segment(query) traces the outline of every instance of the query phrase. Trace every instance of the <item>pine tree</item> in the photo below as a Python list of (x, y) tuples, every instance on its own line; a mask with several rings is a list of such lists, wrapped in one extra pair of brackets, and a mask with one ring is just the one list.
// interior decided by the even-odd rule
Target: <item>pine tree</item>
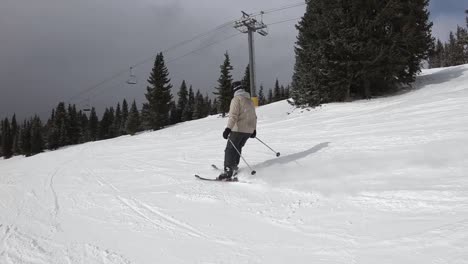
[(244, 76), (242, 80), (242, 83), (245, 88), (246, 92), (251, 93), (250, 87), (250, 68), (249, 64), (248, 64), (245, 70)]
[(266, 104), (266, 100), (264, 94), (264, 88), (262, 84), (260, 86), (259, 95), (258, 93), (259, 106), (265, 105)]
[[(317, 31), (319, 30), (318, 26), (322, 26), (324, 25), (319, 25), (321, 21), (317, 16), (318, 10), (325, 10), (321, 8), (322, 1), (316, 0), (312, 0), (307, 2), (306, 12), (296, 28), (299, 31), (295, 48), (296, 60), (294, 68), (292, 87), (293, 85), (292, 96), (297, 106), (315, 106), (320, 104), (319, 89), (316, 79), (319, 74), (319, 66), (315, 65), (320, 63), (321, 54), (318, 54), (319, 46), (318, 37), (320, 36)], [(271, 103), (273, 96), (271, 90), (269, 92), (268, 103)]]
[(466, 27), (468, 30), (468, 9), (465, 10), (466, 18)]
[(211, 115), (215, 115), (219, 113), (218, 110), (218, 105), (219, 105), (216, 98), (213, 101), (212, 106), (211, 104), (211, 109), (210, 113)]
[(163, 54), (159, 53), (156, 57), (153, 69), (148, 80), (149, 86), (147, 86), (147, 92), (145, 95), (148, 102), (149, 118), (148, 122), (151, 128), (151, 129), (158, 130), (169, 124), (169, 117), (170, 105), (172, 100), (172, 96), (171, 91), (172, 85), (170, 84), (169, 73), (167, 67), (165, 66)]
[(81, 134), (80, 143), (83, 143), (88, 142), (92, 139), (90, 139), (89, 126), (89, 120), (87, 115), (80, 110), (78, 114), (80, 121), (80, 126)]
[(278, 79), (276, 79), (276, 80), (273, 92), (273, 101), (276, 102), (281, 100), (282, 99), (280, 86), (279, 83)]
[(47, 123), (47, 148), (51, 150), (56, 150), (59, 146), (59, 129), (57, 126), (57, 122), (55, 113), (55, 109), (53, 109), (50, 117)]
[(188, 102), (188, 91), (187, 86), (185, 80), (183, 80), (180, 89), (178, 93), (178, 100), (177, 104), (178, 114), (178, 119), (177, 117), (178, 122), (188, 120), (188, 113), (183, 111), (188, 109), (186, 109)]
[(204, 117), (206, 117), (210, 115), (211, 107), (212, 109), (212, 104), (211, 100), (208, 95), (209, 94), (206, 94), (204, 100), (204, 107), (202, 115)]
[(118, 103), (115, 112), (115, 117), (113, 123), (114, 136), (117, 137), (119, 137), (121, 134), (121, 130), (120, 129), (122, 125), (122, 113), (120, 105), (120, 103)]
[(22, 130), (21, 137), (21, 144), (20, 146), (22, 153), (23, 154), (28, 157), (29, 156), (32, 154), (32, 125), (30, 121), (27, 121), (25, 120), (22, 127), (21, 132)]
[(17, 124), (17, 133), (16, 138), (13, 143), (13, 155), (23, 155), (23, 153), (21, 149), (22, 141), (21, 134), (22, 136), (22, 128), (20, 124)]
[(444, 46), (440, 40), (438, 38), (436, 46), (429, 59), (429, 68), (436, 68), (443, 67), (443, 66), (445, 63), (445, 57)]
[[(81, 134), (78, 115), (75, 105), (70, 105), (68, 106), (67, 119), (67, 133), (69, 137), (69, 141), (68, 144), (78, 144), (81, 136)], [(32, 119), (31, 122), (32, 124)]]
[(91, 141), (95, 141), (98, 140), (99, 123), (99, 119), (96, 113), (96, 111), (94, 107), (92, 107), (90, 114), (88, 127), (89, 135)]
[(141, 127), (143, 130), (147, 130), (152, 129), (151, 120), (151, 111), (149, 103), (143, 103), (141, 112), (140, 117)]
[(464, 53), (465, 61), (468, 62), (468, 9), (466, 10), (465, 11), (466, 16), (466, 20), (465, 35), (463, 40), (462, 40), (465, 45), (464, 46)]
[(290, 97), (290, 85), (288, 85), (285, 90), (285, 99), (289, 99)]
[(20, 141), (19, 130), (20, 130), (16, 120), (16, 115), (14, 114), (12, 118), (11, 125), (11, 131), (13, 139), (13, 143), (12, 150), (13, 155), (15, 155), (20, 154), (19, 141)]
[(176, 103), (173, 101), (171, 102), (170, 113), (170, 123), (171, 125), (176, 124), (180, 122), (180, 119), (179, 110)]
[(98, 131), (98, 139), (102, 140), (103, 139), (109, 139), (113, 137), (114, 135), (113, 123), (114, 117), (114, 112), (113, 107), (109, 107), (111, 108), (106, 108), (102, 117), (101, 120)]
[(444, 59), (442, 67), (446, 67), (451, 66), (450, 63), (450, 56), (451, 56), (450, 52), (450, 48), (448, 43), (444, 43), (444, 50), (443, 48), (444, 52), (443, 55)]
[(311, 0), (307, 2), (307, 11), (298, 26), (299, 34), (296, 49), (296, 59), (291, 94), (297, 106), (316, 106), (326, 102), (348, 100), (353, 93), (368, 99), (373, 95), (389, 91), (399, 84), (406, 84), (414, 81), (416, 75), (420, 70), (420, 61), (426, 59), (433, 47), (433, 40), (430, 32), (432, 25), (429, 21), (429, 14), (427, 10), (428, 0), (402, 1), (393, 0), (371, 1)]
[(281, 100), (287, 99), (285, 97), (285, 88), (282, 84), (280, 87), (280, 96)]
[(194, 110), (192, 118), (194, 120), (199, 119), (203, 117), (204, 105), (204, 99), (199, 90), (197, 90), (195, 97), (195, 101)]
[(12, 157), (13, 155), (12, 149), (13, 145), (13, 137), (11, 127), (8, 118), (5, 118), (2, 122), (2, 145), (2, 153), (4, 158), (7, 159)]
[(465, 29), (464, 30), (464, 36), (462, 41), (462, 45), (464, 45), (464, 54), (465, 62), (468, 63), (468, 10), (466, 10), (467, 15), (466, 20), (467, 25)]
[[(402, 58), (394, 58), (391, 54), (387, 54), (388, 59), (391, 61), (391, 65), (398, 69), (396, 78), (398, 81), (393, 80), (394, 82), (400, 82), (407, 84), (413, 82), (421, 69), (421, 61), (427, 59), (430, 53), (434, 48), (434, 39), (431, 32), (433, 24), (429, 19), (429, 13), (428, 8), (429, 4), (429, 0), (419, 0), (415, 1), (401, 1), (398, 11), (405, 16), (398, 22), (394, 24), (399, 27), (400, 32), (393, 36), (397, 43), (410, 46), (405, 52), (401, 51), (398, 55)], [(404, 66), (399, 65), (400, 60), (406, 62)], [(385, 63), (384, 61), (380, 67), (385, 68)], [(392, 51), (398, 49), (391, 45)], [(393, 17), (393, 15), (387, 15), (389, 19)], [(385, 77), (391, 76), (389, 74)]]
[(457, 51), (457, 41), (453, 32), (451, 31), (449, 34), (449, 40), (446, 47), (447, 47), (448, 56), (447, 57), (447, 65), (445, 66), (454, 66), (456, 65)]
[(192, 120), (193, 116), (194, 109), (195, 105), (195, 97), (193, 91), (192, 86), (190, 86), (188, 94), (188, 99), (183, 111), (181, 120), (184, 121), (188, 121)]
[(273, 93), (272, 89), (269, 89), (267, 104), (271, 104), (270, 103), (274, 102), (273, 99)]
[(127, 99), (124, 99), (122, 105), (122, 118), (121, 122), (120, 133), (121, 135), (125, 135), (126, 133), (126, 124), (128, 117), (129, 113), (128, 104), (126, 100)]
[(56, 148), (65, 146), (69, 145), (71, 141), (69, 133), (70, 129), (70, 125), (69, 118), (68, 114), (65, 108), (65, 104), (63, 102), (59, 103), (55, 111), (55, 126), (57, 130), (55, 132), (52, 136), (57, 138), (57, 143)]
[(216, 87), (216, 92), (213, 93), (218, 96), (219, 110), (223, 117), (229, 112), (230, 102), (233, 96), (232, 93), (232, 79), (231, 72), (233, 69), (230, 62), (229, 54), (226, 51), (224, 63), (220, 66), (221, 74), (218, 80), (218, 87)]
[(109, 117), (108, 119), (109, 112), (108, 108), (106, 108), (103, 113), (99, 125), (97, 134), (97, 138), (98, 140), (102, 140), (106, 139), (106, 135), (108, 123)]
[(108, 122), (107, 134), (107, 138), (113, 138), (116, 136), (115, 133), (114, 127), (115, 119), (115, 111), (113, 107), (111, 107), (109, 108), (108, 119), (109, 119)]
[(133, 101), (129, 114), (127, 121), (126, 128), (126, 132), (131, 135), (135, 135), (134, 134), (139, 131), (140, 127), (140, 117), (137, 106), (135, 101)]
[(31, 143), (31, 155), (34, 155), (42, 152), (44, 148), (44, 143), (42, 135), (42, 123), (39, 117), (37, 116), (36, 116), (30, 121), (31, 125), (30, 131)]
[(466, 52), (468, 48), (468, 36), (467, 31), (466, 29), (459, 26), (457, 26), (456, 41), (454, 53), (454, 65), (462, 65), (468, 62), (466, 55)]

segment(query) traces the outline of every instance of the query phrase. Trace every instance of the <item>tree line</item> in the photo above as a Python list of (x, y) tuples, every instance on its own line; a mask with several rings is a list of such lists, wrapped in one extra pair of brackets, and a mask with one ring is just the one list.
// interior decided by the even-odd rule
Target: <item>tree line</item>
[[(296, 27), (299, 31), (295, 49), (296, 59), (291, 86), (284, 87), (276, 81), (275, 86), (267, 91), (261, 85), (258, 94), (260, 106), (291, 97), (295, 105), (301, 107), (314, 107), (324, 103), (346, 101), (356, 98), (369, 98), (391, 92), (401, 86), (412, 83), (421, 69), (422, 60), (429, 60), (431, 67), (447, 66), (466, 63), (466, 29), (459, 27), (456, 34), (450, 33), (449, 42), (444, 44), (438, 41), (436, 47), (431, 32), (432, 24), (429, 20), (428, 4), (430, 0), (307, 0), (306, 12)], [(44, 149), (55, 149), (68, 145), (110, 138), (127, 134), (133, 135), (142, 130), (158, 130), (176, 123), (202, 118), (212, 114), (227, 114), (232, 96), (233, 69), (228, 52), (225, 52), (213, 100), (208, 94), (204, 95), (183, 80), (177, 93), (178, 99), (174, 100), (172, 92), (173, 87), (162, 53), (157, 54), (149, 77), (145, 96), (146, 100), (139, 111), (134, 101), (129, 110), (125, 101), (114, 108), (106, 108), (100, 121), (94, 108), (88, 115), (73, 105), (58, 104), (45, 124), (36, 116), (25, 121), (19, 126), (14, 115), (10, 122), (7, 118), (1, 121), (1, 155), (8, 157), (17, 154), (32, 155), (40, 152)], [(249, 65), (242, 80), (245, 86), (250, 87)]]
[[(17, 124), (16, 114), (11, 119), (7, 118), (0, 121), (0, 157), (9, 158), (15, 155), (31, 156), (47, 150), (54, 150), (66, 146), (79, 144), (87, 142), (109, 139), (125, 135), (134, 135), (139, 132), (147, 130), (158, 130), (177, 123), (203, 118), (209, 115), (219, 114), (224, 115), (229, 111), (229, 105), (232, 98), (232, 67), (228, 53), (226, 52), (224, 61), (220, 68), (220, 75), (213, 99), (207, 94), (203, 95), (199, 89), (195, 90), (184, 79), (177, 93), (177, 100), (173, 100), (171, 80), (162, 53), (157, 54), (149, 77), (145, 95), (146, 101), (139, 110), (135, 99), (130, 106), (125, 99), (114, 107), (107, 107), (99, 119), (94, 106), (90, 109), (77, 109), (76, 105), (60, 103), (53, 109), (47, 122), (43, 123), (38, 115), (26, 120), (21, 124)], [(269, 90), (267, 97), (263, 94), (264, 90), (262, 85), (259, 92), (259, 104), (263, 105), (289, 98), (289, 86), (285, 88), (276, 80), (275, 86)], [(249, 66), (247, 66), (245, 75), (243, 79), (244, 85), (249, 89)]]
[(454, 33), (450, 30), (448, 42), (442, 42), (439, 38), (437, 41), (434, 50), (430, 56), (429, 61), (429, 67), (434, 68), (454, 66), (460, 65), (468, 63), (468, 9), (464, 12), (467, 14), (465, 27), (457, 26), (457, 31)]

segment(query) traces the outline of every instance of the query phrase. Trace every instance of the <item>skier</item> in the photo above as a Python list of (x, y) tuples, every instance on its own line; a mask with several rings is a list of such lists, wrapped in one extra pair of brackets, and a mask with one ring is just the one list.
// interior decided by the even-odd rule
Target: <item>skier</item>
[(246, 92), (241, 81), (232, 82), (232, 91), (235, 95), (231, 101), (229, 113), (228, 123), (223, 133), (223, 138), (228, 140), (225, 151), (224, 166), (224, 172), (218, 176), (218, 180), (231, 180), (234, 174), (238, 169), (238, 165), (240, 161), (240, 157), (239, 153), (241, 153), (243, 147), (248, 139), (256, 137), (256, 132), (257, 118), (254, 105), (248, 92)]

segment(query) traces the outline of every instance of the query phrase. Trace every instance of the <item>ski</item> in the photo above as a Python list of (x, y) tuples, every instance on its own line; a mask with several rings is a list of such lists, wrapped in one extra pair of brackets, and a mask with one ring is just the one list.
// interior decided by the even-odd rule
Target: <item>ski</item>
[[(230, 182), (239, 182), (238, 178), (236, 177), (239, 171), (239, 170), (235, 171), (234, 170), (233, 176), (231, 180), (219, 180), (215, 178), (216, 179), (210, 178), (205, 178), (198, 175), (193, 175), (197, 178), (201, 180), (210, 181)], [(215, 165), (216, 164), (211, 164), (211, 167), (216, 170), (221, 172), (224, 170)]]
[(205, 178), (198, 175), (195, 175), (195, 177), (201, 180), (208, 181), (212, 181), (227, 182), (238, 182), (238, 178), (236, 177), (235, 177), (230, 180), (221, 180), (217, 179)]

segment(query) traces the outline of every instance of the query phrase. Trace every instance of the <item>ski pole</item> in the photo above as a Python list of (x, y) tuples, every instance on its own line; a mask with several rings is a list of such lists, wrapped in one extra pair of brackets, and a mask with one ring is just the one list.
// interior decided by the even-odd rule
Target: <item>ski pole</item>
[(274, 150), (269, 146), (257, 137), (255, 138), (267, 147), (276, 154), (277, 157), (280, 157), (281, 153), (280, 155), (280, 152), (277, 152)]
[(249, 168), (251, 171), (251, 175), (255, 175), (256, 173), (256, 171), (251, 168), (251, 167), (244, 158), (236, 147), (230, 139), (228, 139), (231, 144), (239, 155)]

